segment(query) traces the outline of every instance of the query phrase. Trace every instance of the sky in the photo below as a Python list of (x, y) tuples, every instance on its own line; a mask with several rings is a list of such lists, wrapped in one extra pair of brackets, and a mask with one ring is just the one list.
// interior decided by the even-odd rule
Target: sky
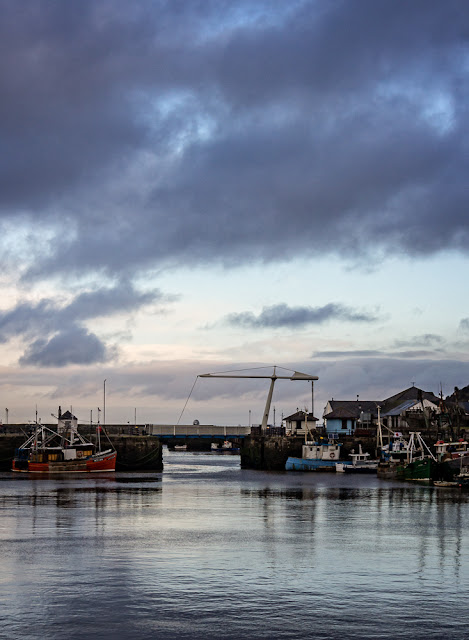
[(173, 423), (244, 424), (261, 422), (269, 380), (203, 379), (198, 374), (228, 371), (271, 374), (273, 365), (318, 376), (312, 408), (310, 383), (278, 380), (274, 395), (275, 421), (305, 407), (321, 418), (327, 399), (381, 400), (412, 385), (446, 395), (469, 384), (469, 308), (467, 278), (469, 259), (469, 115), (469, 4), (455, 0), (277, 0), (80, 0), (0, 0), (0, 257), (0, 389), (3, 421), (24, 422), (38, 416), (45, 422), (60, 404), (86, 422), (106, 404), (106, 422)]

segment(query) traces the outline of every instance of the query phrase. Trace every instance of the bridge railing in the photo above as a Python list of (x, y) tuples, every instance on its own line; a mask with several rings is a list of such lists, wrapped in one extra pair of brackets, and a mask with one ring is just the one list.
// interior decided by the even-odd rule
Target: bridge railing
[(226, 436), (245, 436), (250, 434), (250, 428), (247, 426), (228, 426), (206, 425), (164, 425), (148, 424), (144, 426), (147, 434), (151, 435), (172, 436), (217, 436), (221, 437)]

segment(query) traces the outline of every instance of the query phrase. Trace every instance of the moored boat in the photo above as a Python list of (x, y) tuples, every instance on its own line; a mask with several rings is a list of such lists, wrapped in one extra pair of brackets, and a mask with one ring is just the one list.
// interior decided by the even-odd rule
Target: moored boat
[(377, 468), (377, 476), (381, 478), (388, 479), (397, 478), (398, 468), (406, 461), (409, 444), (404, 438), (401, 432), (394, 432), (389, 439), (389, 443), (381, 446), (381, 456)]
[(98, 425), (96, 443), (86, 440), (78, 431), (78, 420), (69, 410), (62, 414), (59, 406), (57, 429), (36, 422), (31, 435), (16, 451), (12, 464), (12, 471), (26, 473), (82, 473), (115, 471), (117, 452), (112, 448), (101, 450), (101, 426)]
[(397, 479), (410, 480), (420, 482), (430, 482), (433, 478), (435, 474), (436, 462), (429, 457), (423, 458), (407, 462), (397, 467)]
[[(339, 460), (341, 443), (332, 442), (322, 443), (307, 441), (302, 447), (302, 458), (288, 457), (285, 467), (286, 471), (336, 471), (336, 462)], [(349, 462), (344, 462), (343, 465), (352, 464)]]
[(438, 462), (438, 480), (449, 481), (456, 481), (456, 477), (461, 474), (465, 468), (469, 467), (469, 458), (468, 441), (461, 439), (457, 441), (449, 441), (439, 440), (435, 445), (435, 450)]
[(458, 487), (459, 485), (458, 481), (433, 480), (433, 485), (437, 487), (451, 488)]
[(228, 440), (224, 440), (221, 444), (214, 442), (211, 443), (211, 450), (213, 451), (225, 453), (239, 453), (240, 448), (235, 445), (232, 441)]
[[(359, 444), (359, 449), (358, 453), (352, 452), (349, 454), (352, 459), (351, 464), (337, 463), (343, 465), (343, 471), (349, 473), (377, 473), (378, 464), (378, 460), (369, 459), (371, 455), (367, 452), (363, 452), (361, 444)], [(336, 464), (336, 470), (340, 471), (337, 466)]]
[(410, 432), (406, 460), (397, 466), (397, 479), (410, 480), (424, 482), (430, 482), (436, 477), (438, 466), (436, 459), (426, 444), (419, 432)]

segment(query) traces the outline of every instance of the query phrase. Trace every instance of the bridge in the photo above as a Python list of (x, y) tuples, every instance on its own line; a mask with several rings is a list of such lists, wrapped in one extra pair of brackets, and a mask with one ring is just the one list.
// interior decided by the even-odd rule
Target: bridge
[(203, 438), (215, 440), (222, 439), (230, 440), (233, 439), (243, 439), (251, 434), (251, 427), (247, 426), (224, 426), (195, 424), (187, 425), (173, 425), (151, 424), (146, 424), (143, 428), (146, 434), (152, 436), (156, 436), (163, 441), (177, 438), (188, 439)]

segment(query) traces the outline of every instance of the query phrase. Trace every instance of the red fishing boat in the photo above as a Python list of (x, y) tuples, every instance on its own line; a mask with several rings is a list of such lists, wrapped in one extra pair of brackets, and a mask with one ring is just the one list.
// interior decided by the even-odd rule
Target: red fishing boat
[(69, 410), (62, 414), (59, 406), (57, 429), (53, 429), (49, 426), (36, 422), (32, 433), (22, 446), (16, 450), (12, 465), (12, 471), (31, 473), (69, 473), (110, 472), (115, 471), (116, 459), (117, 454), (114, 448), (101, 450), (101, 426), (97, 427), (96, 443), (86, 440), (78, 431), (78, 420)]

